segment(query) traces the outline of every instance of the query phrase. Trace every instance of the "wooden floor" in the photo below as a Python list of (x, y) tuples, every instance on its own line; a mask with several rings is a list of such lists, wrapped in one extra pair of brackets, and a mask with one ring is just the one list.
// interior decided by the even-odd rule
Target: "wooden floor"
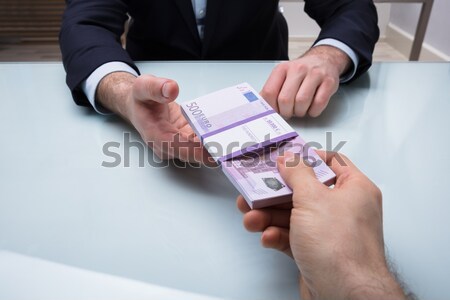
[[(0, 44), (0, 62), (31, 61), (61, 61), (61, 56), (59, 46), (55, 44)], [(388, 44), (388, 43), (382, 41), (377, 43), (374, 54), (374, 61), (405, 61), (408, 59)], [(289, 44), (289, 54), (291, 59), (295, 58), (301, 55), (310, 47), (311, 43), (310, 41), (291, 41)]]

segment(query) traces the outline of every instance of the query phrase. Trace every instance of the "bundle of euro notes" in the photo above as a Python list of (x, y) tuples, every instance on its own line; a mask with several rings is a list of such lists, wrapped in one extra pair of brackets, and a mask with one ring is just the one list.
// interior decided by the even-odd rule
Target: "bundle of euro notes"
[[(334, 173), (280, 115), (246, 82), (232, 87), (226, 88), (181, 104), (182, 111), (187, 120), (210, 154), (221, 167), (227, 177), (244, 197), (251, 208), (259, 208), (284, 203), (291, 201), (292, 191), (280, 176), (276, 165), (277, 157), (288, 151), (294, 153), (298, 159), (304, 159), (313, 166), (316, 177), (323, 183), (329, 185), (333, 184), (335, 179)], [(291, 163), (295, 164), (295, 160)]]

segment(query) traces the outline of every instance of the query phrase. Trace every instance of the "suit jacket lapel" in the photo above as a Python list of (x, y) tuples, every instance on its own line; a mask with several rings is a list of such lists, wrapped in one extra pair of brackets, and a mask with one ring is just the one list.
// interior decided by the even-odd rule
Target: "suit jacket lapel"
[(217, 20), (221, 10), (221, 7), (223, 0), (207, 0), (207, 4), (205, 20), (205, 24), (202, 53), (204, 56), (214, 36), (215, 28), (217, 24)]
[[(200, 43), (200, 38), (198, 32), (197, 26), (193, 9), (192, 2), (189, 0), (173, 0), (177, 6), (185, 21), (190, 31), (193, 35), (196, 40)], [(163, 0), (161, 1), (165, 1), (167, 0)]]

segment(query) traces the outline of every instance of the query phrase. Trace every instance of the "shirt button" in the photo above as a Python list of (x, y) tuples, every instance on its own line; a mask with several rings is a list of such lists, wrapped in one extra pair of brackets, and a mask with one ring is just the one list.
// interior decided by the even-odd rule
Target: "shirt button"
[(198, 12), (198, 17), (201, 18), (205, 17), (205, 10), (204, 9), (200, 9)]

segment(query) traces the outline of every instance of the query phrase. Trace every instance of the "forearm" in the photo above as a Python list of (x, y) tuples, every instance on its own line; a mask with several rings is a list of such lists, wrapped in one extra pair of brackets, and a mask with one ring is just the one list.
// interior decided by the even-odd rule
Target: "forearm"
[(96, 93), (96, 100), (101, 103), (104, 107), (113, 112), (121, 116), (124, 120), (130, 121), (129, 116), (129, 104), (132, 86), (136, 78), (135, 76), (127, 72), (115, 72), (109, 74), (102, 79), (99, 84)]

